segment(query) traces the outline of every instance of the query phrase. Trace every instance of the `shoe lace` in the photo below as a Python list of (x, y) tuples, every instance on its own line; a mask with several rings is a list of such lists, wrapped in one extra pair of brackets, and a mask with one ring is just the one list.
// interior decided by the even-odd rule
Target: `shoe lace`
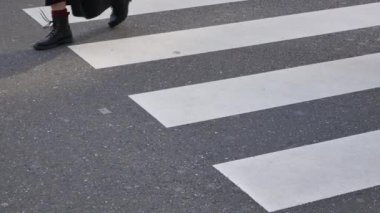
[(49, 38), (54, 37), (58, 31), (56, 28), (53, 28), (51, 32), (45, 37)]
[(42, 10), (40, 10), (40, 13), (41, 17), (48, 23), (44, 26), (43, 27), (44, 29), (48, 28), (53, 27), (49, 34), (45, 37), (55, 37), (53, 36), (57, 33), (57, 29), (54, 26), (54, 21), (50, 20)]
[(45, 29), (51, 27), (53, 25), (53, 21), (48, 18), (44, 12), (40, 9), (40, 14), (43, 20), (46, 21), (47, 24), (44, 26), (42, 27)]

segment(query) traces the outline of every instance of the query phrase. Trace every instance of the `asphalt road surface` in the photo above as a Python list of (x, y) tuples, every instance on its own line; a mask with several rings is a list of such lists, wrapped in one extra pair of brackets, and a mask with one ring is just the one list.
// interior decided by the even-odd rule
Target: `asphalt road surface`
[(71, 19), (75, 43), (52, 50), (37, 52), (30, 48), (32, 44), (48, 33), (40, 16), (44, 0), (0, 0), (0, 213), (90, 212), (165, 213), (263, 213), (267, 212), (314, 213), (380, 213), (380, 1), (371, 0), (134, 0), (131, 4), (131, 15), (123, 24), (112, 30), (107, 27), (109, 11), (95, 20)]

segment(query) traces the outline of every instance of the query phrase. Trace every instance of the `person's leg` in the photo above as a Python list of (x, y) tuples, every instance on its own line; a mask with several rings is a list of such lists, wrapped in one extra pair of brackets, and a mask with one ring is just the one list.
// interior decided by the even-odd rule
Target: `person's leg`
[(44, 50), (53, 48), (63, 44), (73, 43), (73, 39), (70, 27), (68, 21), (68, 17), (69, 13), (66, 9), (66, 0), (47, 0), (47, 5), (51, 5), (53, 24), (52, 29), (50, 33), (43, 39), (35, 44), (33, 45), (34, 49), (39, 50)]
[(111, 15), (109, 23), (108, 23), (111, 28), (112, 28), (118, 25), (122, 22), (127, 18), (128, 14), (129, 2), (130, 4), (131, 0), (111, 0), (111, 6), (113, 11)]
[(54, 11), (65, 10), (66, 8), (66, 1), (62, 1), (51, 5), (51, 10)]

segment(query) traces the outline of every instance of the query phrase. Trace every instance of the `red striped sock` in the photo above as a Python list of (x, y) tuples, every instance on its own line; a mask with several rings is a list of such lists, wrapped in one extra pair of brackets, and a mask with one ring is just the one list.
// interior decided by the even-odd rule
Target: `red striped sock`
[(69, 13), (66, 8), (62, 10), (52, 10), (52, 17), (55, 18), (59, 18), (68, 17)]

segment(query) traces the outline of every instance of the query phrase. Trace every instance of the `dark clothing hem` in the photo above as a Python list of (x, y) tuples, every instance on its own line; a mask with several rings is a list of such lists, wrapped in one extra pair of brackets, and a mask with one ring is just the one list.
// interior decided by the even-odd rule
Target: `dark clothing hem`
[[(58, 3), (67, 1), (65, 0), (45, 0), (45, 5), (48, 6)], [(68, 2), (65, 4), (70, 4)]]
[(66, 1), (66, 5), (71, 5), (73, 15), (75, 16), (82, 17), (89, 19), (93, 18), (99, 15), (111, 6), (111, 0), (45, 0), (45, 5), (48, 6), (52, 5), (57, 3)]

